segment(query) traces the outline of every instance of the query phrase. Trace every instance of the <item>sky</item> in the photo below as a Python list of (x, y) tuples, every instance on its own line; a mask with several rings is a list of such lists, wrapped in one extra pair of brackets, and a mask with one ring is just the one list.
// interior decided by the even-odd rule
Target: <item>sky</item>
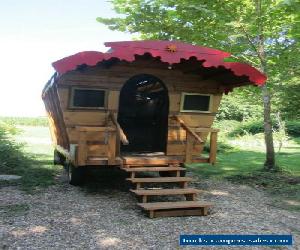
[(107, 41), (120, 41), (131, 40), (132, 35), (110, 30), (105, 26), (96, 21), (97, 16), (106, 17), (111, 17), (116, 16), (111, 4), (105, 0), (9, 0), (11, 1), (0, 1), (0, 70), (1, 74), (0, 87), (0, 116), (45, 116), (45, 112), (43, 103), (41, 99), (41, 92), (45, 84), (55, 71), (50, 64), (57, 60), (81, 51), (89, 50), (104, 51), (108, 49), (102, 44)]

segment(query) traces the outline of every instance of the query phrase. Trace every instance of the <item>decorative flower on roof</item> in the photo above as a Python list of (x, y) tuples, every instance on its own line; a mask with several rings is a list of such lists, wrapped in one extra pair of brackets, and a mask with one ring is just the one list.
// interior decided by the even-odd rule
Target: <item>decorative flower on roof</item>
[(176, 52), (177, 50), (177, 48), (175, 44), (170, 44), (172, 45), (167, 45), (166, 50), (170, 52)]

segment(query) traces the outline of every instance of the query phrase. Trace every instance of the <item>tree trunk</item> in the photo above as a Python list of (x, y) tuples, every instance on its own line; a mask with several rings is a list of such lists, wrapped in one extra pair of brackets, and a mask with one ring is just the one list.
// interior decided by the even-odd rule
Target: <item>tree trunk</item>
[[(264, 108), (264, 133), (266, 148), (266, 159), (264, 164), (265, 170), (270, 171), (277, 171), (278, 167), (276, 166), (274, 146), (273, 139), (273, 134), (271, 116), (271, 100), (270, 93), (266, 84), (262, 88), (262, 96)], [(262, 15), (261, 0), (256, 0), (256, 5), (258, 36), (258, 48), (257, 52), (261, 63), (261, 69), (263, 73), (267, 75), (267, 64), (264, 43), (264, 28), (262, 20)]]
[(266, 158), (264, 166), (265, 166), (265, 170), (272, 171), (277, 171), (278, 167), (276, 166), (273, 139), (273, 134), (271, 118), (271, 110), (270, 93), (266, 84), (262, 88), (262, 95), (264, 107), (264, 133), (266, 148)]

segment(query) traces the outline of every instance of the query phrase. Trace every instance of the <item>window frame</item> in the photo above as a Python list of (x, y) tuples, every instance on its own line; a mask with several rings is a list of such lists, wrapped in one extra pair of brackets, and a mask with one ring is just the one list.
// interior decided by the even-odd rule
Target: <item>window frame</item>
[[(103, 110), (107, 109), (108, 97), (108, 91), (107, 89), (91, 87), (90, 87), (72, 86), (69, 91), (70, 91), (68, 104), (68, 108), (71, 110)], [(103, 107), (82, 107), (74, 106), (73, 103), (75, 90), (97, 90), (104, 91), (104, 103)]]
[[(198, 113), (212, 113), (213, 97), (213, 95), (211, 94), (192, 93), (188, 92), (182, 92), (181, 95), (180, 108), (180, 112)], [(210, 97), (209, 102), (208, 109), (207, 111), (199, 110), (185, 110), (184, 108), (184, 104), (185, 96), (188, 96), (186, 95), (191, 95), (204, 96), (208, 96)]]

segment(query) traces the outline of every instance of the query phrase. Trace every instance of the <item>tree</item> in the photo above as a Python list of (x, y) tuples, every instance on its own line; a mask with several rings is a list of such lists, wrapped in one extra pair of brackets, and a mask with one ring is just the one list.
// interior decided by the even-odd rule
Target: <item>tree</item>
[(269, 77), (268, 84), (261, 87), (262, 97), (264, 108), (264, 129), (266, 149), (265, 169), (271, 171), (279, 170), (275, 161), (271, 117), (271, 92), (274, 85), (272, 76), (277, 74), (276, 64), (286, 51), (296, 49), (299, 37), (299, 14), (300, 10), (298, 0), (216, 0), (212, 1), (206, 0), (113, 0), (114, 10), (123, 16), (115, 18), (96, 18), (100, 22), (106, 24), (110, 29), (134, 33), (145, 39), (179, 40), (199, 45), (222, 49), (231, 52), (235, 57), (245, 61), (257, 67)]

